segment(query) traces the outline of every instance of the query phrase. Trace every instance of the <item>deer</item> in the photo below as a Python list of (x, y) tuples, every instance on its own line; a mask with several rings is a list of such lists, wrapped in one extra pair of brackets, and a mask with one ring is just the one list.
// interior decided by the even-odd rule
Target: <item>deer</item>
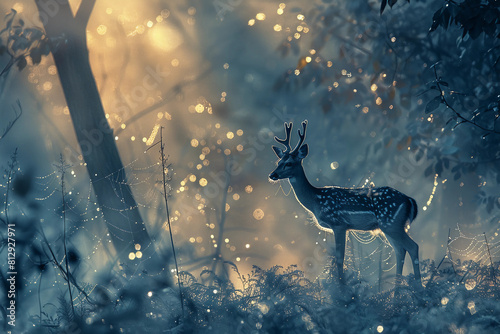
[(307, 119), (302, 124), (302, 131), (298, 129), (299, 142), (292, 151), (290, 144), (293, 123), (284, 123), (286, 138), (281, 139), (274, 137), (275, 141), (285, 146), (285, 150), (275, 146), (271, 147), (278, 158), (277, 167), (268, 175), (271, 182), (288, 179), (297, 200), (310, 215), (318, 228), (333, 232), (335, 240), (335, 261), (337, 268), (339, 281), (345, 283), (344, 274), (344, 262), (346, 239), (346, 234), (348, 230), (371, 231), (379, 229), (385, 236), (394, 250), (396, 258), (396, 283), (401, 281), (405, 257), (407, 251), (412, 261), (415, 281), (421, 284), (421, 277), (419, 268), (418, 245), (407, 233), (406, 227), (414, 221), (418, 212), (417, 204), (414, 199), (390, 187), (348, 188), (336, 186), (315, 187), (311, 184), (306, 176), (303, 165), (303, 160), (307, 157), (309, 150), (308, 144), (304, 144), (306, 135)]

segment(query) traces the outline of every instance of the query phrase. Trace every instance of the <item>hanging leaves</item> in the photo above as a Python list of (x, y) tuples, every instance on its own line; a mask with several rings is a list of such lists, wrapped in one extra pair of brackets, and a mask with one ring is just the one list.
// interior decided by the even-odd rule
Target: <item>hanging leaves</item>
[[(387, 4), (392, 8), (397, 2), (399, 0), (382, 0), (381, 4), (380, 13), (381, 15), (385, 9)], [(410, 2), (410, 0), (406, 0), (409, 2)]]
[(34, 66), (38, 64), (42, 61), (42, 56), (46, 56), (50, 53), (50, 49), (48, 39), (43, 30), (37, 27), (26, 27), (24, 20), (20, 19), (16, 21), (15, 19), (17, 12), (12, 9), (10, 13), (6, 15), (6, 22), (5, 27), (0, 32), (0, 55), (8, 54), (11, 57), (7, 64), (0, 73), (1, 75), (9, 71), (11, 67), (15, 65), (21, 72), (28, 64), (28, 57)]
[(20, 71), (24, 69), (27, 65), (27, 61), (25, 57), (20, 57), (17, 61), (16, 65)]
[(487, 1), (465, 0), (460, 3), (450, 1), (446, 1), (441, 8), (434, 13), (431, 26), (428, 32), (433, 32), (440, 26), (446, 29), (452, 24), (459, 26), (462, 31), (462, 37), (469, 35), (472, 39), (476, 39), (483, 33), (492, 38), (500, 38), (499, 17), (500, 19), (500, 8), (497, 1)]

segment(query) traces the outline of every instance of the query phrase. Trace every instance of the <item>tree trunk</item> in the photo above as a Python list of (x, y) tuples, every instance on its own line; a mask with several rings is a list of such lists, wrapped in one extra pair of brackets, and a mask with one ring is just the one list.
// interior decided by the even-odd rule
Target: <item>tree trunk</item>
[[(125, 172), (112, 132), (107, 121), (95, 80), (90, 65), (86, 40), (86, 26), (96, 0), (83, 0), (78, 10), (74, 16), (67, 0), (35, 0), (43, 24), (47, 35), (51, 40), (51, 50), (71, 117), (78, 142), (89, 174), (99, 207), (102, 212), (119, 261), (131, 272), (145, 268), (150, 272), (156, 269), (146, 264), (157, 257), (152, 241), (147, 231), (130, 188), (127, 183)], [(141, 245), (142, 259), (129, 260), (129, 252), (136, 252), (135, 244)]]

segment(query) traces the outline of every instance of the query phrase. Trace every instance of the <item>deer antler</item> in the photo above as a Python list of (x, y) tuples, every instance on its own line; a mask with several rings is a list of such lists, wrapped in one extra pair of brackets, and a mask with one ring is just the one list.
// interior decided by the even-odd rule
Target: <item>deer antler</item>
[(293, 124), (292, 122), (288, 123), (285, 122), (284, 125), (285, 127), (286, 137), (284, 140), (280, 139), (276, 136), (274, 138), (278, 143), (282, 144), (286, 147), (286, 151), (291, 151), (290, 142), (290, 140), (291, 136), (290, 136)]
[(303, 130), (301, 133), (300, 129), (298, 129), (299, 141), (297, 145), (294, 149), (293, 152), (295, 152), (300, 149), (305, 139), (306, 134), (307, 120), (305, 120), (302, 122), (302, 126)]

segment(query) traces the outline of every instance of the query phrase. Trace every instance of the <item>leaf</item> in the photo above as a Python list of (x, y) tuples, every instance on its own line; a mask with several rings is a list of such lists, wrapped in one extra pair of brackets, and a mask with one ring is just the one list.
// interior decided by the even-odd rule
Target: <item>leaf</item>
[(443, 17), (443, 25), (444, 29), (447, 29), (450, 21), (450, 15), (451, 17), (450, 8), (449, 6), (445, 6), (445, 7), (442, 13)]
[(435, 97), (427, 103), (425, 110), (426, 115), (427, 114), (438, 108), (442, 101), (441, 100), (441, 96), (437, 96)]
[(447, 145), (442, 148), (441, 153), (444, 155), (451, 155), (456, 153), (459, 149), (458, 147), (451, 145)]
[(443, 164), (441, 160), (440, 160), (436, 163), (435, 168), (435, 172), (439, 175), (441, 175), (443, 171)]
[(49, 55), (50, 51), (50, 46), (47, 39), (43, 39), (40, 43), (40, 45), (39, 47), (41, 51), (42, 55), (47, 56)]
[(498, 17), (498, 12), (496, 9), (490, 8), (489, 9), (485, 11), (483, 19), (485, 21), (488, 23), (493, 23)]
[(391, 8), (397, 3), (397, 0), (388, 0), (388, 3)]
[(10, 30), (15, 16), (16, 16), (17, 12), (16, 10), (12, 9), (11, 8), (11, 12), (6, 15), (5, 18), (6, 19), (10, 16), (8, 15), (13, 15), (7, 20), (6, 25), (6, 27), (0, 31), (0, 35), (4, 32), (5, 32)]
[(16, 64), (20, 72), (21, 71), (27, 66), (27, 61), (25, 57), (21, 57), (17, 62), (17, 64)]
[(441, 9), (440, 9), (436, 11), (433, 16), (433, 20), (430, 30), (429, 28), (429, 33), (434, 31), (438, 28), (442, 21)]
[(381, 5), (380, 12), (380, 14), (381, 16), (387, 4), (387, 0), (382, 0)]
[(33, 65), (36, 65), (40, 63), (42, 58), (42, 53), (40, 48), (35, 48), (31, 50), (30, 54), (31, 60), (32, 58)]
[(449, 167), (450, 160), (447, 158), (443, 158), (443, 159), (444, 166), (447, 170)]

